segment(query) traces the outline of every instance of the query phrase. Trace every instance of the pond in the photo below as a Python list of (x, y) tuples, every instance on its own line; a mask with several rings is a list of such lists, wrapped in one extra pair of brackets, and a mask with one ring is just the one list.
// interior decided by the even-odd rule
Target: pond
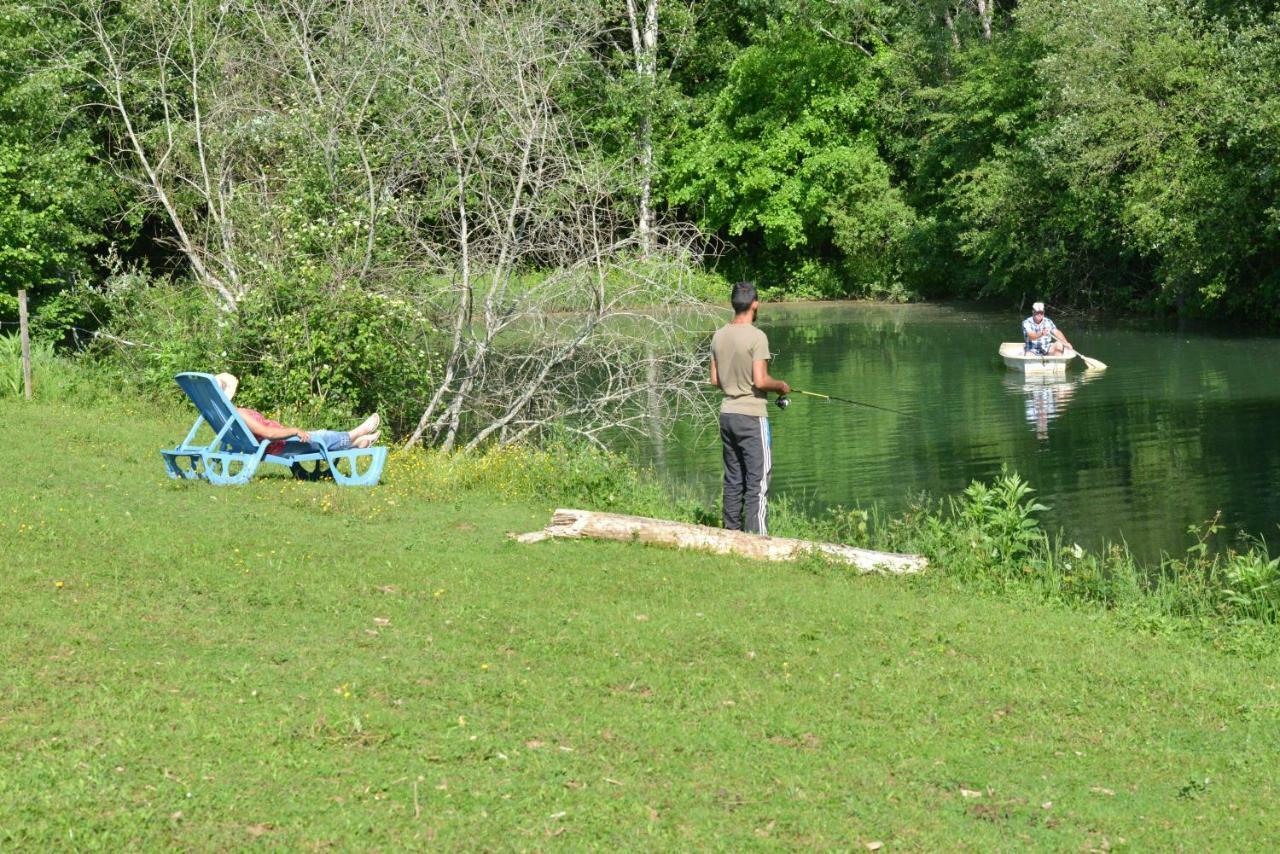
[[(1280, 339), (1181, 331), (1159, 322), (1108, 322), (1096, 319), (1054, 318), (1081, 351), (1108, 364), (1109, 370), (1097, 375), (1075, 366), (1055, 381), (1030, 380), (1006, 368), (996, 354), (1001, 341), (1020, 340), (1019, 315), (955, 306), (831, 303), (762, 306), (759, 319), (775, 354), (770, 372), (795, 387), (849, 398), (906, 413), (897, 414), (794, 395), (787, 411), (769, 407), (774, 439), (772, 493), (799, 499), (814, 511), (830, 506), (879, 506), (891, 513), (905, 509), (916, 496), (959, 494), (972, 479), (994, 479), (1005, 465), (1028, 480), (1048, 510), (1045, 525), (1086, 546), (1123, 541), (1143, 560), (1183, 551), (1191, 542), (1186, 529), (1220, 513), (1232, 530), (1274, 538), (1280, 518), (1280, 395)], [(641, 452), (662, 476), (707, 498), (718, 496), (720, 472), (719, 441), (712, 424), (680, 423), (673, 436)]]

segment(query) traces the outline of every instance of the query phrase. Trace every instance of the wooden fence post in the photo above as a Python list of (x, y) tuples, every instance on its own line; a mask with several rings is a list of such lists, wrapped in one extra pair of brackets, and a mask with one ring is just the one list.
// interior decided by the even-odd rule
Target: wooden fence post
[(21, 351), (24, 391), (24, 396), (29, 401), (32, 397), (32, 384), (29, 329), (28, 328), (27, 295), (26, 289), (19, 289), (18, 294)]

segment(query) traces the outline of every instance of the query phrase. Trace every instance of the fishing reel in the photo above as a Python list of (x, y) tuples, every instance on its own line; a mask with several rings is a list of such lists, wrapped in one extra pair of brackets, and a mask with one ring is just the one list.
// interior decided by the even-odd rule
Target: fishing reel
[(784, 410), (790, 405), (791, 401), (786, 395), (779, 395), (775, 401), (776, 406)]

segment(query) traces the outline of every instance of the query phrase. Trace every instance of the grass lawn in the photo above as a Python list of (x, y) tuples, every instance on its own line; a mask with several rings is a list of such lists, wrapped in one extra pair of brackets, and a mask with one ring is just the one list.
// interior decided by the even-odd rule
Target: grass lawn
[(1049, 849), (1273, 849), (1280, 840), (1280, 672), (1276, 658), (1248, 661), (1178, 637), (1144, 637), (1107, 615), (983, 598), (924, 580), (864, 577), (618, 544), (555, 541), (521, 547), (505, 535), (543, 526), (555, 501), (514, 503), (482, 490), (426, 501), (413, 490), (410, 467), (391, 459), (385, 486), (366, 491), (266, 477), (239, 489), (168, 481), (156, 450), (181, 438), (188, 420), (167, 414), (0, 403), (0, 554), (0, 847), (423, 847), (823, 847), (919, 850), (1032, 846)]

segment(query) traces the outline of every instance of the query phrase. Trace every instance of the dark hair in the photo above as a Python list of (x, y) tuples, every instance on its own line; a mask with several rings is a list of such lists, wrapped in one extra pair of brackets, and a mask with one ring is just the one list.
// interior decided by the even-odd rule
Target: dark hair
[(750, 309), (752, 303), (758, 299), (757, 289), (752, 281), (740, 281), (733, 285), (730, 301), (735, 313), (740, 314)]

